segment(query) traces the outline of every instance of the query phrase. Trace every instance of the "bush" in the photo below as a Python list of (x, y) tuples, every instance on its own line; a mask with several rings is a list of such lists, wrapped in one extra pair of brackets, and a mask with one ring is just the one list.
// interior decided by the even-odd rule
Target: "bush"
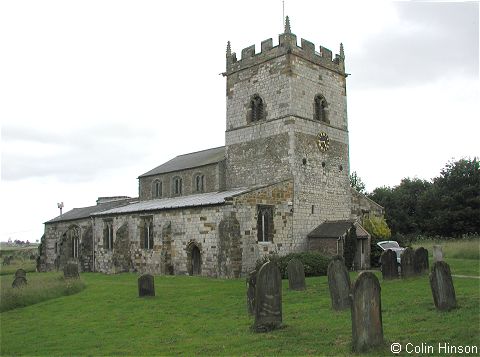
[(300, 253), (291, 253), (281, 257), (276, 254), (267, 255), (262, 258), (257, 260), (256, 265), (256, 270), (258, 271), (262, 265), (268, 261), (275, 262), (279, 268), (283, 279), (287, 278), (287, 266), (290, 260), (295, 258), (300, 260), (303, 264), (305, 272), (305, 276), (322, 276), (327, 275), (327, 271), (328, 265), (331, 260), (331, 258), (322, 255), (318, 253), (308, 252), (304, 252)]

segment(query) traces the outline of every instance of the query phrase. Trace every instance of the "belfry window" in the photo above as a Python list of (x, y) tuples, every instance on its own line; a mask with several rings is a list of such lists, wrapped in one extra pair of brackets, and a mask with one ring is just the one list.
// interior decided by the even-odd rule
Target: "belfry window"
[(250, 101), (250, 122), (255, 122), (264, 119), (264, 103), (261, 97), (257, 94), (255, 94)]
[(154, 243), (154, 238), (153, 218), (151, 217), (145, 217), (142, 221), (142, 225), (140, 231), (141, 232), (140, 243), (141, 248), (146, 249), (153, 249)]
[(173, 191), (174, 195), (181, 195), (182, 193), (182, 180), (180, 177), (177, 177), (173, 178)]
[(103, 239), (103, 243), (104, 249), (108, 250), (112, 250), (113, 248), (113, 222), (111, 221), (104, 221)]
[(205, 188), (205, 176), (200, 174), (199, 174), (195, 176), (195, 188), (196, 192), (204, 192)]
[(152, 186), (153, 196), (154, 198), (158, 198), (162, 197), (163, 193), (163, 185), (162, 181), (156, 180), (155, 180)]
[(316, 95), (314, 101), (314, 118), (315, 120), (324, 122), (329, 123), (327, 116), (327, 112), (326, 107), (327, 107), (327, 103), (325, 99), (322, 95)]
[(269, 242), (273, 241), (273, 206), (268, 206), (258, 205), (257, 208), (257, 238), (258, 242)]

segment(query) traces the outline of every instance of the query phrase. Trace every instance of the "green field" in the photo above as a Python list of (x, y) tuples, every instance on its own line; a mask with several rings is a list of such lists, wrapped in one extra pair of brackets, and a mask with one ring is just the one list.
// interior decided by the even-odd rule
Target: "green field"
[[(351, 350), (351, 328), (350, 311), (332, 312), (326, 277), (307, 278), (307, 291), (288, 291), (288, 281), (283, 280), (283, 314), (284, 328), (270, 333), (257, 334), (249, 331), (253, 320), (246, 313), (245, 280), (228, 280), (180, 276), (155, 276), (156, 298), (138, 298), (136, 274), (109, 275), (86, 273), (80, 276), (88, 287), (77, 294), (45, 301), (30, 306), (1, 313), (1, 355), (174, 355), (349, 355)], [(390, 346), (392, 342), (434, 345), (445, 342), (454, 345), (480, 345), (478, 338), (480, 331), (480, 280), (472, 278), (454, 278), (454, 282), (459, 308), (447, 313), (435, 311), (427, 275), (403, 281), (382, 281), (382, 304), (385, 347), (369, 353), (373, 356), (391, 355)], [(455, 275), (455, 265), (473, 272), (479, 261), (457, 261), (451, 263)]]

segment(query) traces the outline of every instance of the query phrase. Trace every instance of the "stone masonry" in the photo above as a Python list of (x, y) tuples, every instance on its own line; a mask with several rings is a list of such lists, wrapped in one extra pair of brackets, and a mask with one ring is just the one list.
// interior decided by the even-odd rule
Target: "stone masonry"
[[(302, 39), (299, 46), (287, 20), (284, 33), (279, 35), (279, 44), (274, 47), (272, 39), (263, 41), (259, 52), (252, 46), (243, 49), (239, 60), (228, 42), (226, 57), (226, 119), (225, 146), (178, 156), (139, 176), (139, 198), (120, 196), (104, 197), (94, 206), (74, 209), (45, 223), (45, 236), (39, 270), (59, 269), (70, 263), (78, 264), (80, 271), (98, 271), (106, 273), (135, 272), (146, 274), (190, 274), (217, 277), (243, 277), (253, 270), (258, 259), (270, 254), (282, 255), (308, 250), (308, 234), (325, 222), (352, 222), (367, 214), (383, 215), (383, 208), (352, 189), (349, 184), (349, 147), (346, 93), (345, 55), (342, 44), (338, 55), (333, 56), (330, 50)], [(316, 241), (319, 251), (340, 254), (338, 236), (329, 236)], [(361, 268), (368, 267), (369, 237), (368, 233), (358, 242), (362, 256), (358, 258)]]

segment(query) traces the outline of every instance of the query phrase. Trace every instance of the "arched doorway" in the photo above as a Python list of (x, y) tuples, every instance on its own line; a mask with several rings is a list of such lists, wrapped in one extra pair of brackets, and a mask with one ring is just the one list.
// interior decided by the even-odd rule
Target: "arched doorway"
[(187, 252), (187, 266), (188, 274), (191, 275), (201, 275), (201, 264), (202, 266), (201, 252), (199, 246), (195, 243), (193, 242), (188, 245)]

